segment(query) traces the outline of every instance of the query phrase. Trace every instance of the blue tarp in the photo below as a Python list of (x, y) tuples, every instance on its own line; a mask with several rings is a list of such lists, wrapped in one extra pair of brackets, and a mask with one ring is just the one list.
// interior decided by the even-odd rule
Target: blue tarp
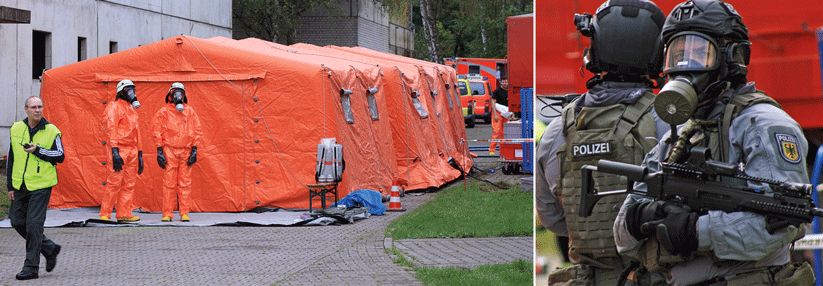
[(376, 215), (381, 215), (385, 212), (386, 208), (383, 204), (382, 197), (380, 193), (376, 191), (367, 189), (355, 190), (357, 191), (352, 192), (337, 202), (337, 205), (344, 205), (348, 207), (354, 207), (359, 205), (365, 207), (369, 207), (368, 213)]

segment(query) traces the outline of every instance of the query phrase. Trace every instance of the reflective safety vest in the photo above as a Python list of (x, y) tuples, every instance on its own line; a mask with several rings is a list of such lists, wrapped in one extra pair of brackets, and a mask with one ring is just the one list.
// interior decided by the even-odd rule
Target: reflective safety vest
[[(585, 107), (576, 115), (574, 109), (577, 102), (567, 105), (563, 110), (561, 116), (564, 126), (563, 132), (566, 143), (558, 150), (562, 178), (558, 183), (558, 195), (563, 205), (568, 229), (570, 245), (569, 255), (572, 262), (586, 264), (602, 268), (622, 268), (620, 257), (617, 252), (613, 236), (613, 223), (626, 195), (605, 196), (595, 205), (592, 215), (588, 217), (578, 217), (581, 189), (581, 166), (586, 165), (595, 165), (602, 159), (638, 165), (642, 163), (645, 154), (657, 144), (655, 117), (650, 112), (654, 99), (654, 93), (646, 92), (632, 105), (618, 104), (600, 107)], [(603, 173), (593, 172), (594, 184), (599, 191), (625, 189), (627, 185), (626, 178)]]
[(57, 178), (56, 167), (52, 163), (42, 160), (33, 154), (27, 153), (22, 145), (28, 143), (41, 146), (40, 148), (50, 149), (54, 143), (56, 137), (61, 134), (60, 130), (53, 124), (46, 124), (44, 129), (36, 132), (33, 138), (30, 138), (28, 125), (22, 121), (18, 121), (13, 124), (10, 130), (12, 151), (14, 158), (12, 169), (12, 187), (19, 191), (24, 181), (26, 185), (26, 188), (30, 191), (51, 187), (57, 184)]

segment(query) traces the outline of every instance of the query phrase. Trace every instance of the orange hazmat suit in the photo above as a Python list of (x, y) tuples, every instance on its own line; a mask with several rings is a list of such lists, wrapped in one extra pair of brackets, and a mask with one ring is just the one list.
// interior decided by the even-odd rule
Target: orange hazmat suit
[(165, 105), (157, 112), (152, 121), (153, 135), (156, 145), (162, 148), (167, 161), (163, 178), (163, 197), (162, 212), (164, 217), (173, 217), (175, 197), (179, 199), (179, 212), (181, 216), (190, 212), (191, 202), (191, 167), (188, 163), (193, 147), (197, 146), (202, 132), (199, 118), (191, 106), (187, 105), (182, 112), (177, 111), (173, 102)]
[(100, 216), (110, 217), (112, 209), (116, 204), (117, 218), (127, 218), (132, 217), (132, 211), (135, 207), (133, 203), (133, 195), (135, 184), (135, 179), (138, 174), (138, 153), (142, 145), (142, 141), (138, 125), (138, 115), (132, 104), (124, 100), (118, 99), (107, 104), (104, 113), (104, 126), (108, 137), (107, 148), (118, 148), (124, 163), (121, 171), (113, 171), (107, 179), (105, 187), (106, 192), (101, 203)]
[[(509, 120), (504, 117), (496, 110), (490, 115), (494, 117), (492, 121), (492, 125), (493, 133), (491, 139), (504, 139), (504, 132), (505, 124)], [(498, 146), (498, 142), (490, 142), (489, 152), (495, 152)]]

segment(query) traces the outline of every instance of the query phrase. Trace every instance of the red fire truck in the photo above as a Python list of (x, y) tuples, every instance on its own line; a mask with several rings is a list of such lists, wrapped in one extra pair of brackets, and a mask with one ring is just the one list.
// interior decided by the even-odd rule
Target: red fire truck
[(451, 66), (456, 70), (458, 75), (473, 76), (483, 78), (488, 81), (492, 88), (492, 92), (497, 86), (497, 78), (501, 76), (506, 77), (506, 71), (507, 59), (468, 58), (458, 57), (451, 57), (449, 58), (444, 58), (444, 64)]

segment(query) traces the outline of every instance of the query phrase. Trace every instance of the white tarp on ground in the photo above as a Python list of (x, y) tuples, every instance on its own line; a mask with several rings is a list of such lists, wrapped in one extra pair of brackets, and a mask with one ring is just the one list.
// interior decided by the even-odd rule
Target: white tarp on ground
[[(330, 208), (330, 214), (318, 214), (316, 209), (311, 215), (306, 211), (292, 211), (282, 210), (262, 212), (242, 212), (238, 213), (218, 212), (213, 213), (207, 212), (189, 213), (191, 222), (179, 222), (179, 216), (176, 212), (173, 222), (161, 222), (162, 214), (159, 212), (151, 213), (135, 210), (135, 215), (141, 217), (140, 221), (128, 223), (119, 223), (114, 220), (106, 221), (99, 220), (99, 208), (91, 207), (89, 208), (61, 209), (48, 209), (45, 227), (70, 227), (147, 226), (304, 226), (342, 224), (351, 223), (369, 216), (368, 208), (357, 208), (346, 210), (341, 208), (334, 212), (335, 208)], [(10, 220), (7, 218), (0, 221), (0, 228), (11, 228)]]

